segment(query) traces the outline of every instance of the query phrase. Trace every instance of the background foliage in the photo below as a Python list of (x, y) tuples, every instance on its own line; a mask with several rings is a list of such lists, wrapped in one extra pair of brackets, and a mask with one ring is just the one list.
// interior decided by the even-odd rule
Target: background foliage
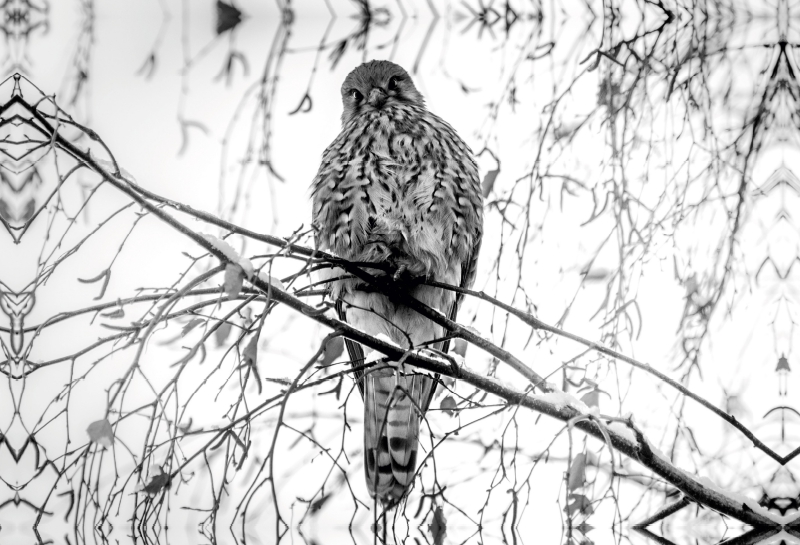
[[(798, 310), (798, 104), (796, 6), (790, 3), (636, 2), (348, 2), (113, 2), (5, 2), (0, 175), (0, 374), (0, 538), (68, 542), (131, 540), (365, 542), (411, 538), (420, 542), (647, 542), (715, 542), (786, 515), (784, 534), (761, 528), (738, 542), (795, 539), (790, 522), (800, 497), (793, 465), (798, 446), (795, 365)], [(361, 406), (337, 334), (358, 335), (337, 324), (312, 271), (332, 261), (310, 250), (308, 187), (322, 151), (338, 132), (340, 82), (354, 66), (371, 58), (389, 58), (407, 67), (431, 108), (453, 125), (481, 159), (487, 228), (478, 281), (459, 318), (456, 365), (411, 353), (409, 361), (448, 373), (423, 427), (425, 459), (408, 502), (384, 517), (365, 491), (361, 455)], [(631, 532), (632, 524), (653, 522), (646, 531)]]

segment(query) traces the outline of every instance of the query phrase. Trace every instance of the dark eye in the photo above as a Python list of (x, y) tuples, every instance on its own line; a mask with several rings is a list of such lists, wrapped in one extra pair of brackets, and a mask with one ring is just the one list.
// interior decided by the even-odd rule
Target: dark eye
[(401, 79), (397, 76), (393, 76), (389, 81), (388, 85), (388, 89), (393, 91), (398, 89), (398, 83)]
[(359, 101), (363, 99), (363, 96), (361, 92), (360, 92), (356, 89), (351, 89), (349, 92), (350, 95), (354, 100)]

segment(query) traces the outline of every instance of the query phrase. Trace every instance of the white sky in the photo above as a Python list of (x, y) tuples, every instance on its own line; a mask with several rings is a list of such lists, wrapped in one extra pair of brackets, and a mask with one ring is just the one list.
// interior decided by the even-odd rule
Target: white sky
[[(311, 89), (312, 111), (290, 115), (305, 93), (324, 32), (331, 44), (357, 28), (349, 1), (334, 1), (339, 16), (332, 21), (320, 2), (298, 1), (272, 107), (271, 159), (283, 182), (252, 166), (241, 167), (254, 117), (260, 131), (257, 103), (251, 90), (263, 73), (281, 16), (272, 2), (237, 2), (247, 18), (234, 34), (215, 38), (213, 3), (192, 2), (187, 21), (179, 1), (97, 2), (85, 91), (68, 112), (96, 131), (140, 185), (164, 196), (216, 214), (257, 231), (286, 236), (310, 220), (309, 187), (322, 152), (339, 130), (339, 87), (346, 74), (365, 58), (389, 58), (410, 69), (420, 59), (414, 79), (432, 111), (449, 121), (477, 152), (486, 144), (500, 157), (501, 169), (493, 197), (505, 195), (533, 165), (543, 106), (587, 65), (576, 64), (601, 44), (601, 20), (591, 26), (580, 1), (564, 6), (570, 16), (518, 22), (506, 37), (499, 25), (479, 39), (477, 25), (466, 32), (461, 4), (439, 6), (443, 17), (432, 26), (426, 2), (402, 2), (414, 19), (393, 19), (370, 35), (365, 52), (350, 47), (332, 71), (329, 47), (321, 53)], [(748, 203), (737, 255), (743, 256), (727, 300), (737, 302), (729, 317), (721, 307), (702, 350), (703, 379), (692, 378), (692, 390), (724, 408), (724, 392), (740, 395), (742, 407), (737, 417), (773, 446), (780, 431), (776, 421), (761, 419), (768, 410), (791, 399), (778, 399), (775, 365), (781, 350), (795, 367), (797, 280), (779, 282), (768, 270), (757, 285), (747, 279), (768, 255), (786, 269), (798, 248), (796, 224), (774, 221), (782, 207), (797, 215), (797, 194), (775, 194)], [(535, 203), (523, 282), (544, 321), (554, 324), (575, 297), (564, 328), (593, 340), (602, 338), (604, 315), (593, 316), (605, 294), (605, 281), (580, 286), (581, 272), (612, 228), (606, 217), (584, 227), (593, 207), (586, 192), (559, 204), (560, 185), (547, 181), (543, 203)], [(639, 338), (620, 335), (620, 350), (670, 374), (680, 357), (678, 329), (687, 290), (674, 278), (676, 260), (681, 274), (695, 269), (701, 286), (708, 286), (724, 215), (712, 206), (673, 230), (668, 222), (655, 234), (642, 263), (628, 260), (626, 297), (635, 295), (641, 314)], [(650, 100), (661, 103), (642, 125), (652, 127), (658, 144), (631, 152), (626, 168), (631, 190), (645, 202), (656, 202), (666, 180), (687, 178), (680, 162), (701, 165), (703, 156), (680, 129), (681, 100), (663, 105), (663, 81), (653, 81)], [(200, 249), (151, 217), (140, 222), (115, 263), (105, 300), (131, 296), (137, 288), (171, 285), (188, 263), (182, 251), (198, 256)], [(135, 217), (129, 211), (95, 235), (36, 292), (37, 304), (25, 323), (38, 324), (58, 312), (93, 305), (100, 286), (74, 281), (94, 277), (110, 262)], [(68, 101), (83, 20), (79, 2), (52, 2), (49, 32), (33, 34), (27, 49), (26, 73), (44, 92)], [(620, 365), (616, 374), (586, 358), (579, 360), (612, 396), (625, 395), (623, 406), (600, 397), (603, 413), (633, 414), (658, 445), (674, 427), (674, 392), (653, 378)], [(683, 412), (705, 454), (719, 452), (726, 463), (713, 466), (681, 447), (678, 461), (686, 470), (715, 478), (724, 487), (742, 467), (768, 477), (775, 468), (753, 452), (739, 450), (740, 438), (691, 401)], [(752, 86), (764, 84), (761, 71), (772, 57), (752, 44), (769, 43), (771, 24), (763, 21), (733, 36), (728, 44), (746, 46), (731, 66), (717, 66), (721, 86), (734, 70), (733, 106), (713, 106), (721, 142), (752, 106)], [(545, 158), (553, 172), (568, 174), (598, 188), (614, 176), (606, 124), (597, 113), (565, 148), (545, 146)], [(503, 339), (503, 319), (472, 302), (461, 315), (497, 342), (502, 342), (541, 373), (560, 383), (560, 366), (583, 350), (563, 339), (525, 345), (530, 331), (512, 320)], [(289, 377), (315, 349), (324, 332), (310, 322), (284, 312), (269, 321), (262, 337), (260, 366), (265, 377)], [(57, 407), (45, 407), (69, 379), (71, 369), (64, 363), (10, 384), (0, 390), (0, 414), (8, 414), (13, 395), (24, 395), (25, 426), (55, 416)], [(73, 441), (84, 442), (83, 428), (104, 415), (107, 389), (131, 355), (114, 356), (77, 387), (69, 415)], [(36, 259), (43, 247), (54, 250), (55, 238), (45, 242), (45, 215), (16, 247), (0, 232), (0, 279), (12, 289), (24, 289), (36, 276)], [(561, 535), (560, 507), (555, 503), (564, 466), (556, 463), (536, 470), (534, 500), (525, 523), (549, 544)], [(42, 333), (30, 357), (40, 362), (79, 349), (109, 331), (78, 318)], [(565, 124), (577, 123), (596, 108), (604, 66), (582, 77), (565, 99), (558, 118)], [(98, 221), (128, 201), (108, 187), (96, 195), (55, 256), (86, 235)], [(797, 171), (796, 141), (772, 143), (752, 166), (752, 185), (763, 185), (781, 163)], [(178, 358), (172, 348), (160, 345), (178, 330), (158, 334), (148, 346), (144, 365), (155, 385), (173, 375), (164, 363)], [(495, 290), (492, 268), (502, 226), (496, 211), (488, 210), (479, 289)], [(313, 491), (325, 467), (311, 469), (309, 458), (297, 457), (299, 476), (287, 477), (280, 496), (286, 509), (305, 486)], [(220, 398), (198, 397), (192, 414), (199, 421), (217, 422), (236, 392), (229, 387)], [(474, 451), (444, 446), (440, 471), (454, 481), (475, 459)], [(523, 441), (533, 452), (544, 447), (561, 426), (544, 420), (523, 432)], [(77, 211), (84, 185), (97, 181), (81, 174), (64, 186), (63, 199), (69, 213)], [(503, 256), (498, 293), (510, 299), (517, 264), (510, 252)], [(614, 239), (591, 268), (599, 274), (620, 267)], [(513, 112), (506, 101), (499, 109), (496, 123), (489, 122), (490, 104), (506, 99), (513, 73), (520, 103)], [(237, 64), (230, 82), (217, 78), (232, 48), (244, 54), (248, 70)], [(334, 411), (334, 404), (307, 396), (293, 410)], [(55, 453), (63, 449), (64, 419), (43, 439)], [(155, 68), (150, 79), (138, 73), (162, 31)], [(204, 124), (206, 131), (190, 127), (188, 148), (181, 156), (181, 119)], [(0, 416), (1, 431), (19, 440), (25, 436), (19, 423)], [(557, 42), (551, 61), (526, 62), (551, 40)], [(128, 409), (151, 398), (147, 387), (132, 386)], [(504, 428), (498, 420), (475, 434), (488, 443)], [(467, 361), (474, 369), (487, 370), (486, 355), (470, 350)], [(466, 495), (459, 501), (476, 511), (483, 500), (480, 480), (474, 500)], [(453, 429), (455, 422), (438, 414), (432, 418), (435, 430)], [(339, 510), (329, 509), (322, 518), (323, 533), (338, 520)], [(721, 178), (726, 193), (737, 184), (733, 168)], [(623, 22), (622, 35), (636, 33), (639, 18)], [(366, 500), (358, 469), (351, 480)], [(347, 440), (357, 450), (361, 432), (354, 431)], [(359, 414), (359, 401), (348, 404), (351, 417)], [(244, 254), (261, 253), (264, 248), (249, 244)], [(481, 160), (484, 171), (495, 166), (485, 155)], [(336, 444), (339, 427), (333, 427), (328, 439)], [(223, 351), (214, 350), (208, 360), (218, 362)], [(186, 71), (184, 60), (202, 53)], [(800, 387), (790, 374), (789, 393)], [(227, 156), (219, 150), (230, 133)], [(199, 231), (219, 235), (214, 228), (197, 226)], [(702, 182), (687, 187), (691, 199)], [(251, 387), (247, 395), (256, 403), (259, 397)], [(599, 531), (592, 535), (597, 543), (606, 542)], [(264, 443), (271, 432), (263, 421)], [(673, 163), (659, 168), (671, 153)], [(236, 192), (241, 180), (246, 196)]]

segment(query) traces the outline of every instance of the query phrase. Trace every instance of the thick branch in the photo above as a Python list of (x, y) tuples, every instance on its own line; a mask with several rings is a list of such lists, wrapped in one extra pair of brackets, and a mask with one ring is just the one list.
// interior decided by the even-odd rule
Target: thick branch
[[(775, 526), (773, 521), (749, 509), (739, 501), (704, 485), (662, 456), (655, 453), (641, 431), (628, 424), (634, 432), (634, 440), (624, 432), (608, 428), (596, 418), (575, 408), (579, 402), (568, 397), (537, 396), (510, 388), (493, 379), (464, 368), (456, 369), (441, 359), (415, 352), (408, 352), (395, 345), (381, 341), (307, 304), (295, 296), (254, 275), (250, 282), (270, 299), (283, 304), (336, 331), (344, 336), (383, 353), (393, 360), (404, 358), (406, 362), (427, 370), (457, 378), (507, 401), (569, 423), (601, 441), (610, 440), (612, 447), (640, 463), (679, 489), (692, 500), (751, 525), (760, 527)], [(388, 280), (374, 277), (360, 268), (328, 255), (306, 249), (277, 238), (263, 235), (252, 237), (312, 257), (322, 257), (356, 276), (377, 286), (393, 300), (416, 310), (436, 323), (444, 326), (469, 342), (481, 347), (525, 376), (533, 383), (546, 391), (551, 391), (542, 378), (511, 354), (445, 317), (440, 313), (395, 288)], [(104, 179), (163, 221), (189, 238), (225, 263), (229, 262), (223, 252), (148, 200), (154, 197), (150, 193), (111, 174), (87, 153), (60, 136), (37, 110), (26, 104), (25, 106), (50, 134), (56, 144), (100, 174)], [(198, 217), (220, 226), (224, 223), (208, 214), (192, 212)], [(171, 206), (178, 210), (188, 211), (184, 205), (172, 202)], [(251, 235), (240, 228), (231, 229), (226, 225), (231, 231)], [(598, 351), (608, 350), (596, 345)]]

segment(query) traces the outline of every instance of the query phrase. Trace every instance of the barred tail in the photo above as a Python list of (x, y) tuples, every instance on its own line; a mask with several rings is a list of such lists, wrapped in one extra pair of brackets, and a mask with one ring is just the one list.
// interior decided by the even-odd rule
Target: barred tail
[(420, 412), (434, 385), (433, 377), (422, 374), (405, 374), (396, 372), (392, 367), (371, 372), (364, 376), (365, 435), (364, 436), (366, 481), (371, 495), (388, 504), (393, 504), (399, 501), (413, 481), (416, 470), (420, 417)]

